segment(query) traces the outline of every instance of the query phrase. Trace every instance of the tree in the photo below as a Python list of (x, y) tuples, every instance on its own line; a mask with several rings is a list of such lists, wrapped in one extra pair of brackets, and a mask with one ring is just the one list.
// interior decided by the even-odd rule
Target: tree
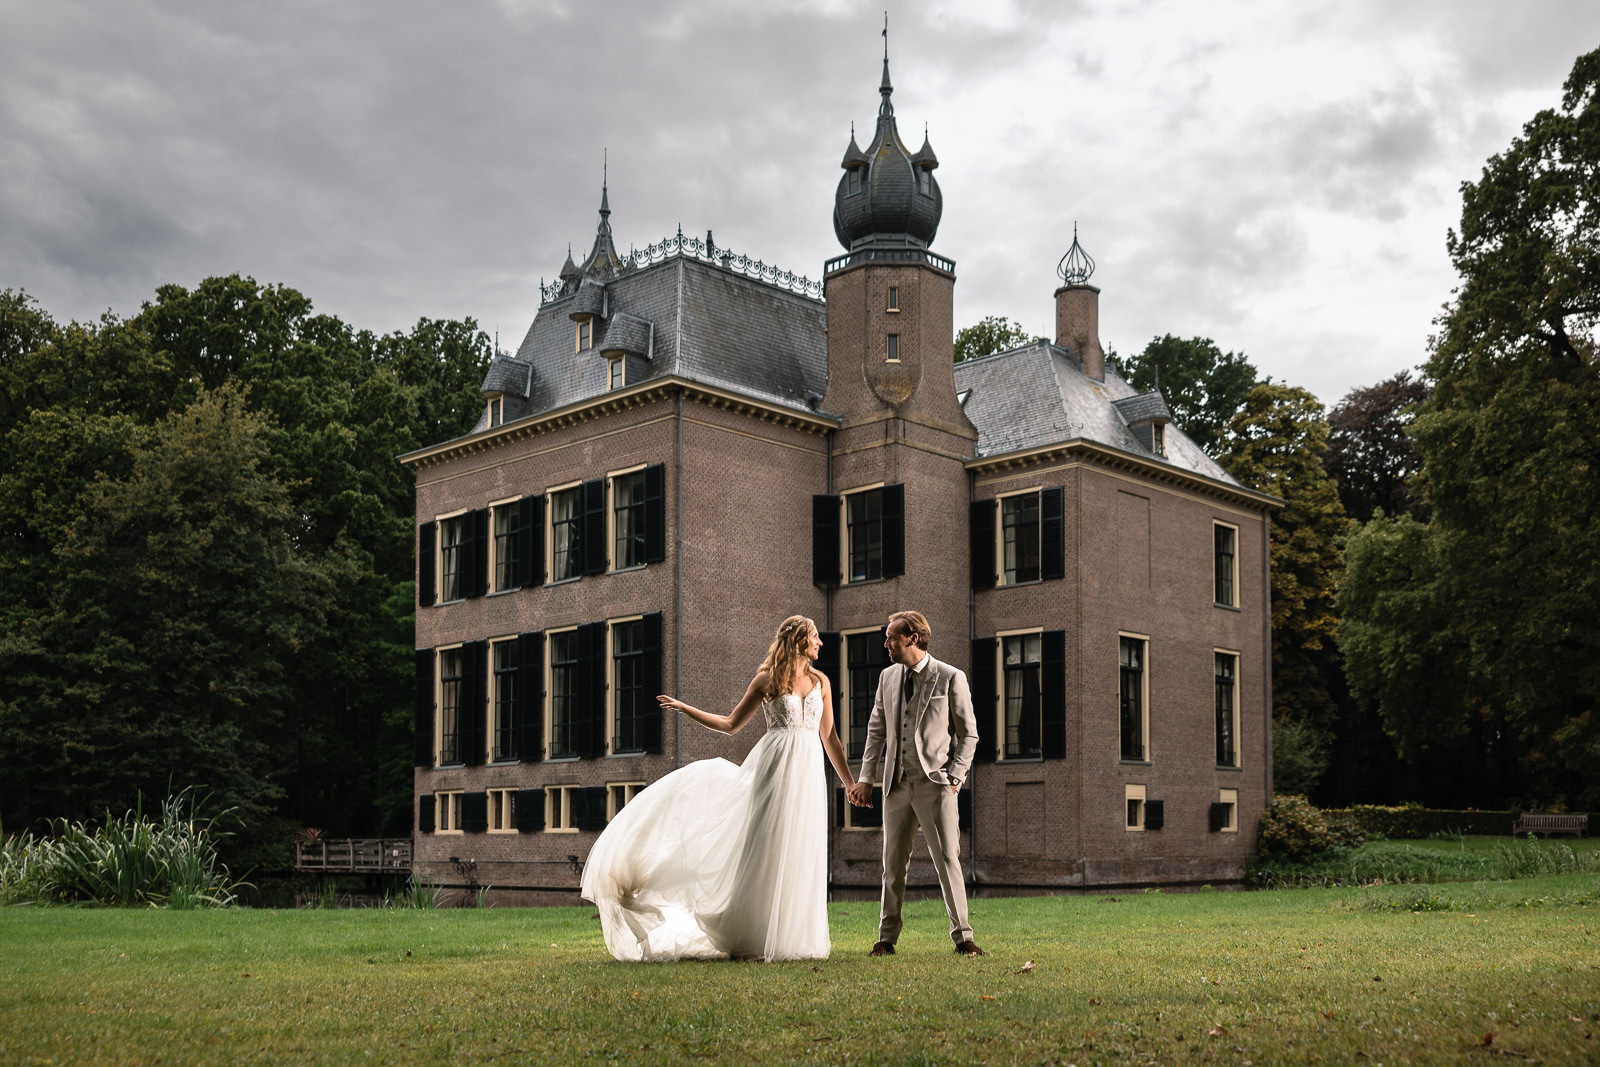
[[(1514, 746), (1514, 787), (1525, 802), (1590, 806), (1600, 802), (1600, 633), (1593, 621), (1600, 593), (1600, 383), (1596, 374), (1596, 323), (1600, 316), (1600, 50), (1578, 58), (1565, 85), (1560, 108), (1538, 112), (1506, 151), (1489, 159), (1478, 182), (1464, 184), (1461, 224), (1446, 243), (1462, 284), (1440, 319), (1425, 372), (1435, 389), (1418, 413), (1412, 432), (1423, 461), (1419, 482), (1432, 519), (1421, 532), (1400, 526), (1406, 559), (1425, 559), (1427, 567), (1391, 565), (1352, 569), (1345, 640), (1352, 673), (1398, 739), (1417, 731), (1458, 738), (1489, 723)], [(1388, 535), (1378, 529), (1357, 546), (1377, 552)]]
[(1412, 514), (1424, 518), (1425, 509), (1409, 485), (1421, 468), (1421, 458), (1408, 432), (1417, 408), (1431, 393), (1430, 387), (1406, 371), (1375, 385), (1350, 391), (1329, 415), (1330, 432), (1325, 464), (1338, 483), (1341, 500), (1352, 518), (1365, 523), (1379, 507), (1388, 515)]
[(1333, 639), (1336, 629), (1335, 601), (1340, 542), (1348, 526), (1334, 482), (1321, 464), (1328, 431), (1321, 404), (1307, 390), (1275, 384), (1256, 385), (1228, 426), (1221, 465), (1244, 486), (1280, 497), (1284, 505), (1273, 513), (1270, 551), (1274, 719), (1297, 744), (1284, 748), (1284, 776), (1301, 788), (1322, 775), (1336, 711), (1339, 667)]
[(1146, 392), (1159, 389), (1178, 427), (1208, 454), (1216, 454), (1230, 422), (1261, 379), (1253, 365), (1242, 353), (1223, 353), (1211, 339), (1203, 338), (1180, 339), (1169, 334), (1155, 338), (1130, 362), (1111, 355), (1107, 360), (1133, 387)]
[(961, 362), (997, 352), (1007, 351), (1027, 344), (1032, 340), (1044, 339), (1032, 336), (1018, 324), (1014, 323), (1006, 317), (991, 315), (972, 325), (958, 330), (954, 344), (954, 362)]

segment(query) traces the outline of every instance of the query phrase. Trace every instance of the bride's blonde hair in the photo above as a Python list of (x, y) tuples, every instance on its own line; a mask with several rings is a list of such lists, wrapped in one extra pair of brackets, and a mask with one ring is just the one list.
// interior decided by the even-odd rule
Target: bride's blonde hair
[(779, 626), (776, 634), (759, 669), (769, 673), (764, 698), (771, 700), (790, 690), (797, 665), (804, 663), (808, 674), (815, 677), (817, 672), (810, 665), (808, 646), (811, 635), (817, 631), (812, 619), (799, 615), (794, 615), (784, 620)]

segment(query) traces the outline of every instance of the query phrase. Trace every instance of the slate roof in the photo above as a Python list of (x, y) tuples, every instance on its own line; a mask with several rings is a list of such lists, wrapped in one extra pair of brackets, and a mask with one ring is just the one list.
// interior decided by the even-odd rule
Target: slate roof
[(1025, 347), (955, 364), (955, 380), (958, 393), (965, 393), (964, 411), (978, 430), (977, 457), (993, 457), (1083, 439), (1135, 455), (1168, 463), (1179, 469), (1229, 484), (1239, 484), (1173, 424), (1165, 433), (1166, 456), (1155, 456), (1138, 440), (1117, 408), (1117, 402), (1141, 396), (1108, 365), (1103, 383), (1087, 376), (1070, 350), (1042, 341)]
[[(513, 358), (493, 360), (483, 388), (504, 393), (506, 422), (602, 396), (608, 388), (607, 363), (601, 351), (616, 348), (646, 357), (647, 374), (641, 379), (629, 370), (629, 385), (669, 374), (775, 405), (812, 412), (826, 385), (825, 313), (823, 303), (688, 255), (677, 255), (605, 282), (607, 317), (593, 319), (592, 347), (575, 352), (576, 330), (571, 315), (579, 293), (543, 303)], [(582, 298), (587, 306), (592, 282), (585, 278)], [(486, 415), (472, 432), (488, 429)]]

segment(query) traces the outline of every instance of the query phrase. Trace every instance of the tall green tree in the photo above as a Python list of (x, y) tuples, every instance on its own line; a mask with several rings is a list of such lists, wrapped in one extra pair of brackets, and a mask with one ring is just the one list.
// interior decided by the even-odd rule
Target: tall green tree
[(1348, 514), (1358, 522), (1367, 522), (1380, 507), (1388, 515), (1410, 514), (1424, 518), (1426, 510), (1412, 483), (1421, 469), (1421, 455), (1410, 435), (1410, 426), (1421, 403), (1432, 393), (1428, 383), (1413, 379), (1407, 370), (1382, 382), (1350, 391), (1329, 414), (1330, 434), (1325, 463), (1338, 484), (1340, 496)]
[(1374, 553), (1396, 538), (1425, 566), (1351, 566), (1344, 640), (1358, 694), (1375, 704), (1401, 743), (1417, 745), (1416, 734), (1459, 737), (1486, 722), (1514, 747), (1512, 793), (1529, 803), (1591, 806), (1600, 802), (1600, 633), (1593, 620), (1600, 591), (1600, 384), (1596, 364), (1596, 323), (1600, 316), (1600, 50), (1577, 59), (1558, 108), (1538, 112), (1506, 151), (1491, 158), (1478, 181), (1462, 185), (1462, 222), (1446, 242), (1462, 283), (1441, 318), (1425, 372), (1435, 388), (1411, 430), (1423, 459), (1420, 483), (1432, 517), (1425, 530), (1372, 531), (1352, 548)]
[(1275, 788), (1282, 792), (1309, 791), (1326, 767), (1326, 752), (1336, 715), (1340, 673), (1334, 638), (1337, 622), (1335, 602), (1341, 540), (1349, 527), (1334, 483), (1322, 464), (1329, 429), (1322, 405), (1307, 390), (1276, 384), (1256, 385), (1228, 426), (1220, 464), (1244, 486), (1282, 498), (1284, 505), (1273, 513), (1271, 523), (1272, 660), (1275, 737), (1280, 743), (1275, 754)]
[(1208, 454), (1216, 454), (1231, 422), (1261, 379), (1255, 367), (1242, 353), (1224, 352), (1209, 338), (1178, 338), (1169, 334), (1154, 338), (1141, 353), (1126, 361), (1113, 355), (1107, 359), (1124, 378), (1141, 391), (1160, 390), (1179, 428)]
[(954, 359), (957, 363), (1022, 346), (1039, 339), (1005, 316), (991, 316), (985, 317), (980, 321), (957, 331), (954, 344)]

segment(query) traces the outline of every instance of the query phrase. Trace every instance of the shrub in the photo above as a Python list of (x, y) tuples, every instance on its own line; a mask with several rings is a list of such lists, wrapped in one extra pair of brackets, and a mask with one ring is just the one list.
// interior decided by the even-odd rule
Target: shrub
[(1325, 812), (1328, 816), (1343, 819), (1356, 825), (1369, 836), (1380, 836), (1393, 839), (1420, 839), (1439, 836), (1475, 835), (1496, 836), (1511, 835), (1515, 814), (1509, 811), (1436, 810), (1411, 804), (1398, 806), (1360, 805)]
[(1361, 830), (1347, 821), (1329, 818), (1327, 814), (1313, 807), (1303, 795), (1277, 796), (1261, 820), (1257, 853), (1260, 860), (1286, 860), (1296, 862), (1309, 862), (1336, 850), (1360, 845), (1366, 839)]
[(89, 901), (105, 904), (166, 906), (178, 909), (230, 906), (243, 882), (233, 881), (217, 855), (217, 843), (228, 835), (215, 830), (216, 821), (232, 813), (231, 809), (211, 818), (199, 815), (204, 801), (187, 788), (166, 800), (159, 822), (146, 817), (140, 804), (118, 820), (108, 815), (104, 825), (95, 829), (62, 818), (52, 823), (52, 835), (36, 839), (29, 833), (8, 839), (0, 847), (0, 900), (8, 903)]

